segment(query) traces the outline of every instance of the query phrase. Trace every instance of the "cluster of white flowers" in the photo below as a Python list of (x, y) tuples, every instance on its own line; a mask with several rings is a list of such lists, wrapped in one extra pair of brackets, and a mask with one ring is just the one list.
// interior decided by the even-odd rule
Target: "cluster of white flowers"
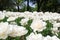
[(27, 34), (28, 30), (25, 30), (27, 29), (22, 26), (13, 25), (9, 24), (6, 22), (5, 23), (1, 22), (0, 25), (0, 39), (5, 39), (9, 36), (14, 37), (21, 36)]
[(31, 33), (30, 35), (25, 38), (28, 40), (60, 40), (60, 39), (55, 36), (52, 36), (52, 37), (48, 35), (45, 37), (41, 34), (37, 34)]
[(52, 37), (48, 35), (45, 37), (41, 34), (37, 34), (31, 33), (30, 35), (26, 37), (26, 40), (60, 40), (59, 38), (56, 37), (58, 36), (52, 36)]
[(6, 21), (5, 23), (1, 22), (0, 25), (0, 39), (4, 39), (7, 38), (7, 37), (9, 33), (8, 29), (9, 31), (8, 23)]
[[(18, 36), (20, 37), (27, 34), (30, 34), (30, 35), (25, 37), (26, 38), (26, 40), (60, 40), (59, 37), (60, 35), (57, 34), (60, 33), (60, 14), (59, 13), (45, 12), (44, 14), (43, 12), (27, 12), (27, 11), (26, 12), (10, 12), (10, 11), (0, 11), (0, 39), (6, 39), (9, 35), (10, 37), (16, 37)], [(48, 30), (51, 31), (50, 33), (54, 34), (52, 35), (51, 37), (50, 34), (48, 33)], [(44, 32), (46, 32), (47, 34), (44, 36), (43, 34), (45, 34)], [(29, 33), (32, 30), (33, 30), (32, 33)], [(30, 20), (32, 20), (32, 22)], [(49, 24), (47, 25), (47, 24)], [(52, 26), (54, 26), (52, 27)], [(44, 33), (42, 34), (42, 33)], [(5, 18), (6, 18), (6, 19)], [(30, 22), (30, 23), (29, 22)], [(51, 26), (51, 27), (50, 27)], [(44, 31), (45, 30), (45, 31)], [(46, 30), (47, 30), (47, 31)], [(54, 35), (54, 36), (53, 35)]]

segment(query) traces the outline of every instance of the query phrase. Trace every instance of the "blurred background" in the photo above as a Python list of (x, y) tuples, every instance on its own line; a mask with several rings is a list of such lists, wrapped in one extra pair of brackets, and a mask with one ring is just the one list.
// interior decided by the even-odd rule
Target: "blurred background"
[(22, 12), (26, 11), (35, 12), (33, 11), (41, 12), (39, 11), (48, 12), (46, 11), (52, 12), (56, 12), (60, 13), (60, 0), (0, 0), (0, 11), (6, 10), (7, 11)]

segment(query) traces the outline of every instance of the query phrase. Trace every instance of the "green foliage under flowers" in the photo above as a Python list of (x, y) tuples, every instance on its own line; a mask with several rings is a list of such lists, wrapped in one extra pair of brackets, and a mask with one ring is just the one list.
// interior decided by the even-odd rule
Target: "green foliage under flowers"
[(25, 26), (28, 31), (29, 32), (25, 35), (28, 36), (32, 31), (33, 33), (33, 31), (30, 26), (33, 20), (31, 20), (33, 19), (29, 20), (27, 25), (24, 26), (24, 28)]
[(5, 19), (0, 20), (0, 22), (7, 22), (8, 17), (3, 18)]
[(58, 38), (60, 38), (60, 31), (58, 34)]
[(20, 40), (20, 37), (14, 37), (14, 38), (9, 36), (6, 40)]
[(21, 26), (20, 22), (22, 18), (23, 19), (25, 17), (19, 18), (19, 17), (14, 21), (18, 24), (17, 25)]

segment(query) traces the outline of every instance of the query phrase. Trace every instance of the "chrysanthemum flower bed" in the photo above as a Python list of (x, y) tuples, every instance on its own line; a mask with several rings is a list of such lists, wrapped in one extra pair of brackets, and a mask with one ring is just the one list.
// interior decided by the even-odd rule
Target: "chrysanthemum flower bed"
[(60, 14), (56, 13), (48, 12), (42, 13), (44, 12), (32, 12), (34, 13), (30, 12), (17, 12), (3, 11), (4, 12), (0, 11), (0, 40), (60, 40)]

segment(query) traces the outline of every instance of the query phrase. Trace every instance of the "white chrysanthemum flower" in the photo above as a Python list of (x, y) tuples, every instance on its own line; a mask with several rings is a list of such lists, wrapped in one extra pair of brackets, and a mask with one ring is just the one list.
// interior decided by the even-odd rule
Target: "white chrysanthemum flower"
[(53, 24), (57, 23), (57, 21), (53, 20), (49, 20), (49, 22)]
[(0, 13), (0, 20), (1, 20), (5, 18), (5, 14), (4, 13)]
[(54, 36), (53, 35), (52, 40), (60, 40), (59, 38), (56, 37), (58, 36)]
[(34, 32), (37, 31), (39, 32), (44, 30), (46, 27), (46, 23), (41, 20), (37, 19), (39, 20), (33, 20), (33, 21), (30, 27), (32, 28)]
[(24, 27), (15, 25), (11, 25), (12, 29), (11, 34), (10, 32), (9, 36), (14, 37), (18, 36), (22, 36), (26, 34), (27, 34), (28, 30), (27, 31)]
[(43, 12), (39, 12), (38, 16), (43, 16)]
[(21, 25), (26, 25), (29, 19), (27, 18), (25, 18), (20, 21)]
[(54, 22), (53, 27), (60, 27), (60, 23), (55, 23)]
[(57, 34), (59, 31), (57, 26), (59, 25), (55, 26), (56, 22), (54, 25), (53, 23), (53, 28), (51, 28), (53, 34), (59, 35)]
[(13, 21), (18, 17), (10, 17), (6, 20), (9, 21)]
[(23, 12), (26, 14), (27, 14), (31, 13), (28, 11)]
[(18, 24), (14, 21), (13, 22), (9, 22), (11, 23), (9, 24), (16, 25)]
[(49, 12), (45, 12), (45, 15), (49, 15)]
[(36, 17), (31, 13), (29, 14), (24, 14), (26, 15), (25, 18), (34, 19)]
[(40, 34), (36, 34), (32, 33), (30, 35), (26, 37), (26, 40), (43, 40), (44, 37)]
[(51, 40), (53, 39), (49, 36), (48, 36), (43, 39), (45, 40)]
[(52, 33), (57, 35), (58, 31), (59, 32), (58, 28), (52, 28)]
[(20, 17), (24, 17), (27, 16), (23, 13), (21, 13), (17, 16)]
[(3, 13), (7, 12), (5, 11), (7, 10), (3, 10)]
[(42, 20), (47, 21), (45, 20), (49, 20), (48, 16), (44, 15), (42, 16)]
[(15, 17), (16, 16), (14, 12), (11, 12), (9, 11), (5, 13), (6, 17)]
[(51, 28), (53, 34), (59, 35), (57, 34), (59, 31), (58, 27), (60, 27), (60, 23), (54, 23), (53, 26), (52, 30)]
[(9, 30), (8, 23), (7, 22), (3, 23), (4, 22), (0, 23), (0, 39), (6, 39), (7, 38), (9, 33), (8, 28)]
[(18, 12), (11, 12), (9, 11), (5, 13), (6, 17), (16, 17), (20, 16), (20, 13)]

